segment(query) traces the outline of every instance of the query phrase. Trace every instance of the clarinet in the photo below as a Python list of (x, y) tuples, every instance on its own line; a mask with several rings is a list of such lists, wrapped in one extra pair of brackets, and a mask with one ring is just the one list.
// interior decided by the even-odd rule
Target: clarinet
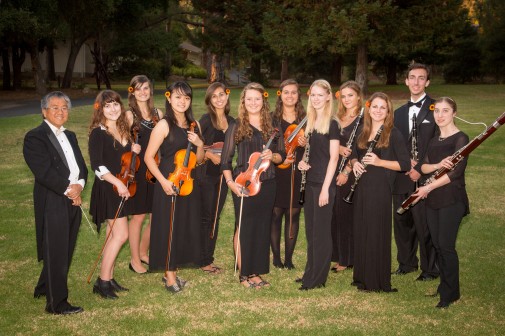
[[(303, 205), (305, 201), (305, 195), (306, 175), (306, 170), (302, 170), (304, 171), (301, 171), (302, 179), (301, 177), (300, 194), (299, 205)], [(310, 151), (310, 145), (309, 141), (310, 139), (311, 133), (308, 133), (306, 139), (306, 144), (305, 149), (302, 160), (306, 163), (310, 162), (309, 161)]]
[[(355, 180), (348, 195), (342, 199), (347, 203), (352, 205), (352, 201), (355, 189), (360, 179), (361, 175), (357, 175), (359, 176), (356, 176)], [(381, 125), (376, 134), (374, 138), (370, 144), (365, 155), (372, 152), (374, 149), (380, 137), (383, 130), (384, 125)], [(363, 161), (364, 156), (361, 161), (361, 165), (362, 164), (365, 169), (367, 165)]]
[[(356, 123), (352, 131), (348, 141), (345, 146), (351, 150), (354, 143), (357, 131), (364, 113), (364, 106), (361, 110)], [(348, 160), (348, 157), (342, 157), (342, 159), (339, 166), (338, 171), (339, 174), (342, 173)]]
[[(505, 123), (505, 112), (499, 117), (498, 117), (492, 125), (486, 128), (486, 130), (477, 136), (471, 141), (466, 145), (458, 150), (452, 155), (450, 159), (453, 164), (452, 169), (448, 169), (444, 167), (442, 167), (437, 170), (424, 182), (423, 186), (429, 185), (431, 183), (440, 178), (455, 168), (458, 163), (462, 161), (464, 157), (466, 157), (474, 150), (485, 140), (492, 134), (500, 127)], [(411, 194), (402, 204), (396, 211), (399, 215), (404, 213), (417, 203), (416, 199), (419, 198)]]
[[(418, 162), (419, 159), (418, 154), (418, 149), (417, 138), (418, 140), (417, 131), (417, 120), (415, 112), (412, 117), (412, 121), (411, 142), (411, 159), (417, 162)], [(415, 184), (416, 189), (418, 189), (419, 185), (418, 181), (416, 181)]]

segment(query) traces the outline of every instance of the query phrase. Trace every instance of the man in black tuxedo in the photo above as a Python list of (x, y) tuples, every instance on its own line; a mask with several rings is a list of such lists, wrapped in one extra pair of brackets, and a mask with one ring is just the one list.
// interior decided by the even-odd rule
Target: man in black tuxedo
[(394, 126), (400, 130), (407, 142), (408, 148), (412, 150), (412, 132), (413, 116), (415, 115), (417, 130), (418, 162), (411, 160), (412, 168), (408, 173), (401, 172), (397, 173), (393, 193), (394, 219), (394, 234), (397, 247), (397, 259), (400, 267), (393, 274), (401, 275), (416, 271), (418, 267), (417, 249), (419, 244), (421, 273), (417, 280), (423, 281), (435, 279), (439, 274), (434, 247), (432, 243), (426, 220), (425, 202), (421, 200), (418, 204), (402, 215), (397, 214), (396, 210), (409, 195), (415, 191), (415, 183), (421, 176), (421, 168), (429, 141), (435, 134), (437, 129), (434, 120), (432, 105), (435, 101), (426, 94), (425, 90), (429, 83), (430, 70), (425, 64), (413, 63), (408, 68), (405, 82), (409, 89), (411, 98), (409, 102), (395, 110), (394, 117)]
[(46, 311), (55, 314), (69, 314), (82, 312), (83, 308), (70, 305), (67, 300), (68, 296), (67, 279), (73, 253), (81, 220), (81, 193), (87, 179), (87, 168), (78, 144), (75, 133), (66, 130), (63, 126), (67, 120), (71, 104), (69, 97), (61, 92), (57, 91), (47, 94), (41, 101), (41, 107), (44, 121), (38, 126), (27, 133), (24, 140), (23, 153), (26, 162), (35, 177), (33, 197), (34, 203), (38, 261), (43, 260), (43, 267), (34, 294), (35, 299), (46, 295)]

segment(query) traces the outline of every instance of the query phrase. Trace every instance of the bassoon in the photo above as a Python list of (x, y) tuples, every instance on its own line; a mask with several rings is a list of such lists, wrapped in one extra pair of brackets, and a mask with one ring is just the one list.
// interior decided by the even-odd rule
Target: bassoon
[[(452, 155), (450, 159), (453, 164), (452, 168), (448, 169), (444, 167), (442, 167), (435, 171), (423, 184), (423, 186), (428, 185), (446, 174), (451, 170), (453, 170), (455, 166), (465, 158), (502, 125), (505, 123), (505, 112), (499, 117), (498, 117), (492, 125), (486, 128), (486, 130), (477, 136), (471, 141), (467, 144), (458, 150)], [(397, 214), (403, 214), (418, 202), (415, 200), (419, 197), (412, 194), (407, 198), (397, 210)]]
[[(306, 176), (306, 170), (302, 170), (301, 173), (300, 195), (299, 204), (303, 205), (305, 201), (305, 196)], [(311, 134), (310, 133), (307, 135), (307, 139), (305, 148), (302, 160), (306, 163), (310, 162), (309, 161), (310, 153), (310, 142), (309, 144)]]
[[(356, 186), (357, 186), (362, 175), (363, 174), (356, 176), (355, 180), (347, 196), (342, 199), (347, 203), (352, 204), (352, 201)], [(376, 134), (374, 138), (370, 144), (365, 155), (372, 152), (374, 149), (380, 138), (384, 125), (381, 125)], [(361, 161), (363, 168), (366, 168), (367, 164), (366, 165), (363, 161), (364, 156)]]
[[(361, 110), (356, 123), (350, 135), (349, 139), (346, 144), (347, 148), (351, 149), (354, 144), (358, 129), (362, 118), (364, 113), (364, 106)], [(342, 173), (348, 160), (348, 157), (343, 156), (338, 169), (338, 174)]]

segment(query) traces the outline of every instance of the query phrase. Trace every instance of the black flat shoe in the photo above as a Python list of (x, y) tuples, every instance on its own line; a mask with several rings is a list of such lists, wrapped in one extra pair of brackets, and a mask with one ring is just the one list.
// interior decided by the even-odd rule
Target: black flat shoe
[(435, 276), (427, 274), (421, 274), (417, 279), (416, 277), (416, 281), (429, 281), (433, 280), (437, 278), (437, 276)]
[(176, 294), (182, 291), (183, 289), (175, 282), (173, 285), (169, 286), (165, 283), (165, 289), (171, 293), (174, 294)]
[(129, 263), (129, 269), (135, 273), (138, 274), (146, 274), (150, 271), (146, 270), (145, 272), (137, 272), (133, 267), (131, 263)]
[(93, 293), (98, 294), (102, 297), (106, 299), (117, 299), (118, 297), (115, 293), (113, 289), (110, 281), (105, 281), (101, 279), (98, 277), (93, 287)]
[(295, 265), (291, 262), (285, 262), (284, 264), (284, 268), (288, 270), (290, 270), (295, 269)]
[(277, 268), (280, 268), (281, 269), (285, 267), (285, 266), (280, 260), (278, 261), (273, 261), (273, 266)]
[(398, 289), (396, 288), (392, 288), (388, 290), (384, 290), (383, 292), (388, 293), (394, 293), (398, 292)]
[(46, 293), (44, 292), (40, 292), (36, 290), (35, 292), (34, 290), (34, 298), (37, 299), (42, 298), (40, 297), (45, 297), (46, 295)]
[(398, 268), (398, 269), (390, 274), (395, 275), (405, 275), (409, 273), (411, 273), (417, 271), (417, 269), (414, 270), (406, 271), (402, 269)]
[(294, 281), (297, 283), (302, 283), (303, 281), (303, 280), (300, 276), (298, 279), (297, 277)]
[(451, 304), (453, 302), (440, 301), (436, 306), (436, 308), (443, 309), (448, 308)]
[(113, 279), (110, 280), (110, 281), (112, 289), (116, 292), (129, 291), (129, 289), (122, 286)]

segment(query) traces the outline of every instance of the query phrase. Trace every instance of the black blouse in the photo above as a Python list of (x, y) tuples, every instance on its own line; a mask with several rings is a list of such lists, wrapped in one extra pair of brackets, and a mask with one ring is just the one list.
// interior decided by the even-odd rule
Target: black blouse
[[(329, 133), (327, 134), (322, 134), (315, 131), (312, 132), (309, 140), (310, 147), (309, 160), (309, 164), (311, 167), (307, 172), (307, 182), (324, 183), (324, 181), (330, 157), (330, 140), (340, 140), (340, 131), (338, 122), (336, 120), (332, 120), (330, 124)], [(335, 170), (335, 176), (337, 173)]]
[[(449, 206), (457, 202), (463, 202), (466, 207), (465, 215), (469, 213), (469, 202), (465, 187), (465, 171), (467, 164), (468, 157), (464, 157), (453, 170), (449, 171), (447, 174), (451, 182), (430, 192), (429, 196), (426, 200), (427, 204), (430, 208), (437, 209)], [(444, 139), (435, 136), (429, 143), (424, 161), (425, 164), (436, 164), (446, 157), (451, 156), (458, 150), (468, 144), (469, 140), (468, 136), (464, 133), (460, 131)]]
[[(245, 138), (236, 144), (235, 141), (235, 137), (239, 124), (239, 120), (238, 119), (230, 124), (226, 132), (225, 137), (221, 160), (221, 171), (226, 170), (232, 170), (232, 175), (234, 179), (242, 172), (246, 171), (248, 169), (249, 165), (248, 161), (251, 154), (255, 152), (263, 152), (263, 147), (268, 142), (263, 140), (262, 134), (258, 129), (251, 125), (249, 126), (253, 129), (253, 133), (251, 139)], [(270, 148), (272, 152), (281, 155), (282, 163), (286, 158), (283, 135), (278, 133), (276, 137), (272, 142)], [(267, 170), (261, 174), (260, 181), (270, 180), (275, 178), (275, 172), (274, 165), (271, 163)], [(232, 164), (235, 153), (235, 148), (237, 148), (237, 152), (238, 154), (235, 168), (232, 168)]]

